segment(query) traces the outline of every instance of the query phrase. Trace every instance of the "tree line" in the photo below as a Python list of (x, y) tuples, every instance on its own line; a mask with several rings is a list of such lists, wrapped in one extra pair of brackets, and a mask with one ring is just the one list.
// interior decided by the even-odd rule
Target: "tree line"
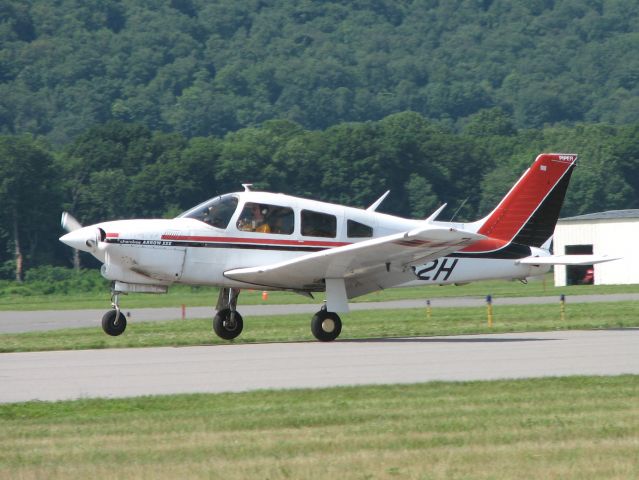
[[(562, 214), (566, 216), (612, 209), (635, 208), (639, 203), (639, 124), (622, 125), (582, 124), (518, 130), (512, 118), (500, 109), (485, 109), (469, 117), (460, 132), (411, 111), (394, 114), (377, 121), (341, 123), (322, 130), (310, 130), (290, 120), (271, 120), (219, 136), (188, 136), (151, 129), (143, 124), (113, 121), (91, 127), (62, 148), (55, 149), (40, 137), (29, 135), (0, 135), (0, 278), (21, 278), (25, 270), (39, 265), (71, 265), (71, 250), (56, 240), (63, 233), (59, 225), (61, 211), (68, 210), (84, 224), (113, 219), (148, 217), (172, 217), (209, 197), (241, 189), (241, 183), (253, 183), (256, 188), (366, 208), (387, 189), (391, 190), (380, 211), (423, 219), (444, 202), (449, 203), (439, 219), (474, 220), (490, 211), (539, 152), (554, 151), (580, 154), (581, 162), (574, 173)], [(84, 265), (90, 264), (88, 256), (83, 258)]]
[(0, 0), (0, 133), (45, 135), (52, 145), (64, 146), (91, 125), (117, 120), (142, 124), (153, 131), (178, 132), (186, 138), (225, 134), (272, 119), (288, 119), (311, 131), (344, 122), (377, 120), (407, 109), (457, 128), (482, 109), (498, 107), (509, 114), (517, 128), (537, 128), (561, 122), (599, 122), (625, 124), (639, 121), (639, 2), (612, 0), (333, 0), (319, 2), (308, 0), (58, 0)]

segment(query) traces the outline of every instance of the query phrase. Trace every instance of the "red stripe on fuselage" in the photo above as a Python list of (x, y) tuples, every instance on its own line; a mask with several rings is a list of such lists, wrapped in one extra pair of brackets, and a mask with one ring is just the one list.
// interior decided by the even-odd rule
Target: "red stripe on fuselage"
[(253, 237), (249, 238), (245, 237), (189, 236), (175, 235), (162, 235), (161, 240), (202, 242), (225, 243), (252, 244), (275, 245), (298, 246), (329, 247), (338, 247), (348, 245), (351, 243), (345, 242), (319, 241), (309, 240), (292, 240), (260, 238)]

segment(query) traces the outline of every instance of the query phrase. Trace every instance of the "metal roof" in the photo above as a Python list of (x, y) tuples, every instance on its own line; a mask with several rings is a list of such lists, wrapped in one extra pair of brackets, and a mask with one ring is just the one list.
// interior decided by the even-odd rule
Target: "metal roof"
[(629, 219), (639, 219), (639, 209), (629, 209), (625, 210), (614, 210), (587, 214), (559, 219), (559, 223), (598, 220), (606, 220)]

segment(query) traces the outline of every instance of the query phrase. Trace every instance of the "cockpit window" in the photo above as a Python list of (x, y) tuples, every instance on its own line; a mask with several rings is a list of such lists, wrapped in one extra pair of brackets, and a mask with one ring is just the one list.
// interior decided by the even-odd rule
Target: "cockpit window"
[(239, 217), (237, 224), (237, 230), (263, 233), (284, 234), (292, 234), (294, 230), (294, 213), (291, 208), (267, 204), (247, 202), (244, 207)]
[(238, 198), (234, 196), (226, 195), (205, 202), (182, 214), (177, 218), (194, 218), (215, 227), (222, 229), (226, 229), (238, 205)]

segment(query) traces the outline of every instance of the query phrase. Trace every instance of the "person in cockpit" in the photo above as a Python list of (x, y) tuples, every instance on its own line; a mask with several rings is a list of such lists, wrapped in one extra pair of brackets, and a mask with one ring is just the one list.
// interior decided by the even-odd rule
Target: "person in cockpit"
[(251, 231), (263, 233), (270, 233), (271, 229), (269, 224), (266, 219), (269, 212), (268, 207), (253, 203), (247, 203), (237, 225), (239, 230), (246, 231)]

